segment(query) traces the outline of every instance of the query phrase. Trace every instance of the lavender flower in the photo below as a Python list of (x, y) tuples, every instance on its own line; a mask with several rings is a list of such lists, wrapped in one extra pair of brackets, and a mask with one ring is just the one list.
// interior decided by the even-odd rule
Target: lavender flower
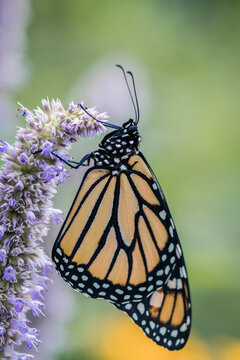
[(50, 156), (51, 154), (51, 152), (53, 145), (51, 142), (47, 141), (46, 142), (42, 144), (41, 148), (42, 150), (42, 154), (45, 156)]
[(0, 141), (0, 153), (6, 152), (7, 151), (9, 146), (5, 141), (1, 140)]
[(61, 210), (57, 209), (51, 209), (51, 213), (52, 221), (54, 224), (58, 224), (61, 220), (62, 222), (62, 218), (59, 216), (64, 214), (63, 213)]
[[(0, 333), (0, 359), (26, 360), (31, 359), (32, 355), (16, 353), (15, 347), (25, 342), (26, 349), (36, 348), (40, 342), (39, 333), (36, 329), (30, 327), (26, 316), (30, 310), (35, 318), (43, 315), (44, 303), (44, 294), (47, 290), (48, 276), (52, 271), (52, 264), (40, 245), (43, 236), (47, 236), (47, 226), (51, 217), (55, 225), (61, 220), (62, 211), (52, 208), (51, 199), (56, 191), (55, 187), (66, 180), (69, 175), (60, 160), (53, 156), (51, 152), (57, 153), (64, 158), (70, 156), (66, 152), (70, 147), (71, 143), (77, 141), (79, 136), (86, 137), (105, 131), (105, 126), (89, 116), (77, 105), (71, 103), (66, 111), (59, 100), (52, 100), (51, 105), (48, 99), (42, 101), (44, 110), (38, 108), (32, 112), (21, 105), (19, 111), (26, 118), (27, 126), (18, 130), (16, 142), (13, 147), (1, 141), (0, 146), (0, 151), (5, 162), (0, 175), (0, 285), (3, 295), (0, 304), (0, 316), (1, 320)], [(107, 118), (106, 114), (98, 114), (94, 108), (87, 111), (97, 119), (103, 121)]]
[(0, 226), (0, 240), (1, 240), (3, 236), (6, 229), (5, 226), (1, 225)]
[(2, 279), (7, 281), (8, 282), (16, 282), (16, 273), (13, 267), (11, 265), (7, 267), (6, 267), (3, 274)]
[(5, 249), (3, 248), (4, 249), (0, 249), (0, 264), (1, 262), (3, 266), (4, 265), (6, 264), (6, 259), (7, 253)]

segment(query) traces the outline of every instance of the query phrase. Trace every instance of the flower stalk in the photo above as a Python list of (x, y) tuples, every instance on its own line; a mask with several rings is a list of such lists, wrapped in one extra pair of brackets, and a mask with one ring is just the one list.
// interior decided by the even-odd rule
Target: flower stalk
[(51, 217), (55, 225), (61, 220), (61, 211), (53, 208), (51, 199), (56, 191), (56, 186), (66, 180), (69, 175), (62, 162), (51, 153), (56, 153), (63, 158), (70, 157), (67, 153), (72, 143), (78, 141), (79, 137), (90, 137), (105, 131), (105, 127), (99, 120), (104, 122), (107, 118), (106, 113), (100, 114), (94, 109), (88, 109), (89, 113), (97, 119), (95, 120), (85, 113), (81, 107), (71, 102), (67, 110), (65, 110), (60, 100), (42, 100), (43, 109), (38, 108), (32, 112), (20, 105), (19, 113), (24, 116), (27, 124), (26, 128), (19, 128), (17, 134), (17, 142), (12, 146), (1, 140), (0, 149), (4, 163), (0, 175), (0, 319), (0, 359), (24, 360), (33, 359), (33, 355), (18, 353), (15, 348), (25, 342), (26, 349), (37, 348), (40, 342), (39, 331), (31, 327), (31, 323), (27, 318), (29, 312), (38, 317), (43, 316), (44, 302), (44, 293), (48, 290), (49, 275), (52, 271), (51, 259), (45, 254), (41, 244), (48, 231), (48, 225)]

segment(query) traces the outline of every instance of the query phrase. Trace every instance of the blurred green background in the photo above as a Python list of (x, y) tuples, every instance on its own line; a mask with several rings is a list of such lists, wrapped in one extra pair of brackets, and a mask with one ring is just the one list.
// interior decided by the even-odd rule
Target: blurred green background
[[(160, 350), (138, 330), (124, 314), (120, 314), (109, 304), (99, 300), (91, 300), (75, 292), (56, 276), (49, 290), (47, 305), (49, 314), (41, 325), (43, 342), (40, 349), (40, 357), (47, 360), (146, 359), (225, 359), (240, 358), (240, 294), (239, 275), (240, 271), (239, 250), (239, 184), (240, 82), (239, 72), (240, 60), (240, 3), (236, 1), (210, 1), (170, 0), (166, 1), (148, 0), (97, 1), (35, 0), (1, 0), (1, 21), (7, 23), (2, 39), (10, 34), (10, 41), (17, 50), (9, 53), (8, 61), (2, 62), (2, 72), (11, 83), (9, 87), (0, 76), (0, 93), (3, 103), (9, 102), (9, 112), (2, 113), (1, 126), (1, 137), (13, 142), (17, 126), (24, 126), (24, 120), (14, 117), (18, 101), (30, 109), (40, 105), (41, 98), (60, 98), (66, 107), (70, 100), (82, 101), (89, 106), (97, 106), (98, 111), (107, 111), (113, 123), (121, 123), (132, 116), (132, 110), (121, 72), (113, 65), (119, 63), (134, 72), (139, 96), (141, 116), (139, 127), (143, 139), (141, 148), (156, 174), (163, 188), (176, 223), (184, 251), (189, 274), (193, 306), (193, 325), (192, 338), (184, 351), (172, 354)], [(57, 208), (67, 211), (82, 178), (83, 170), (76, 172), (71, 171), (72, 178), (59, 187), (54, 201)], [(73, 146), (72, 153), (77, 160), (90, 150), (95, 150), (100, 138), (84, 140)], [(59, 229), (54, 225), (45, 241), (48, 254)], [(23, 67), (13, 70), (10, 66), (15, 56)], [(131, 347), (143, 349), (137, 358)], [(9, 18), (5, 16), (4, 7), (10, 6)], [(14, 40), (22, 30), (22, 42)], [(128, 342), (118, 343), (120, 337)], [(20, 72), (24, 73), (24, 80), (19, 76)], [(16, 75), (20, 80), (15, 85)]]

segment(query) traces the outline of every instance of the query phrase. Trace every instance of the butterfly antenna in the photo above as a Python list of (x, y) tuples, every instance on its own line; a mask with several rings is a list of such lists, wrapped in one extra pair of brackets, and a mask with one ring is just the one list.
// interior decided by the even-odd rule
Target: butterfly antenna
[(134, 110), (136, 123), (137, 123), (137, 112), (133, 97), (128, 83), (125, 71), (123, 67), (121, 65), (117, 64), (116, 66), (118, 67), (122, 70), (126, 84), (130, 95)]
[(98, 122), (104, 125), (104, 126), (116, 129), (122, 129), (122, 127), (120, 126), (109, 123), (107, 123), (103, 121), (97, 119), (89, 113), (83, 105), (79, 103), (78, 106), (80, 106), (83, 110), (85, 113)]
[(137, 120), (136, 125), (139, 121), (140, 115), (139, 107), (139, 105), (136, 89), (135, 80), (132, 72), (131, 71), (127, 71), (127, 73), (131, 76), (133, 85), (135, 98), (137, 107)]

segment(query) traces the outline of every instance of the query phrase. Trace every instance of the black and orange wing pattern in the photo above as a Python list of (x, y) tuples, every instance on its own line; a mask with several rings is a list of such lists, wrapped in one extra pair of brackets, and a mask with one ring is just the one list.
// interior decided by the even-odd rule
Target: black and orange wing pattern
[(52, 257), (58, 272), (73, 288), (93, 298), (102, 298), (112, 302), (115, 306), (124, 311), (158, 344), (166, 347), (171, 350), (177, 350), (185, 345), (190, 330), (191, 318), (191, 306), (187, 275), (179, 239), (161, 187), (143, 155), (138, 150), (140, 139), (136, 124), (132, 119), (124, 124), (120, 130), (115, 130), (106, 136), (99, 145), (99, 149), (90, 155), (95, 164), (86, 172), (72, 206), (62, 227), (53, 248)]
[(138, 326), (143, 329), (146, 335), (156, 343), (170, 350), (180, 350), (186, 343), (189, 336), (191, 325), (191, 304), (189, 288), (186, 269), (181, 248), (180, 246), (177, 246), (176, 251), (176, 260), (175, 267), (169, 279), (165, 285), (151, 294), (144, 299), (138, 302), (129, 302), (124, 304), (114, 305), (119, 309), (127, 313)]
[(164, 284), (173, 270), (175, 263), (175, 258), (174, 254), (178, 239), (166, 202), (158, 183), (142, 154), (131, 155), (125, 165), (121, 166), (120, 171), (110, 171), (109, 169), (96, 166), (87, 171), (76, 197), (54, 246), (52, 255), (58, 271), (67, 282), (76, 289), (92, 297), (99, 298), (104, 298), (112, 302), (121, 303), (126, 301), (139, 300), (150, 294)]

